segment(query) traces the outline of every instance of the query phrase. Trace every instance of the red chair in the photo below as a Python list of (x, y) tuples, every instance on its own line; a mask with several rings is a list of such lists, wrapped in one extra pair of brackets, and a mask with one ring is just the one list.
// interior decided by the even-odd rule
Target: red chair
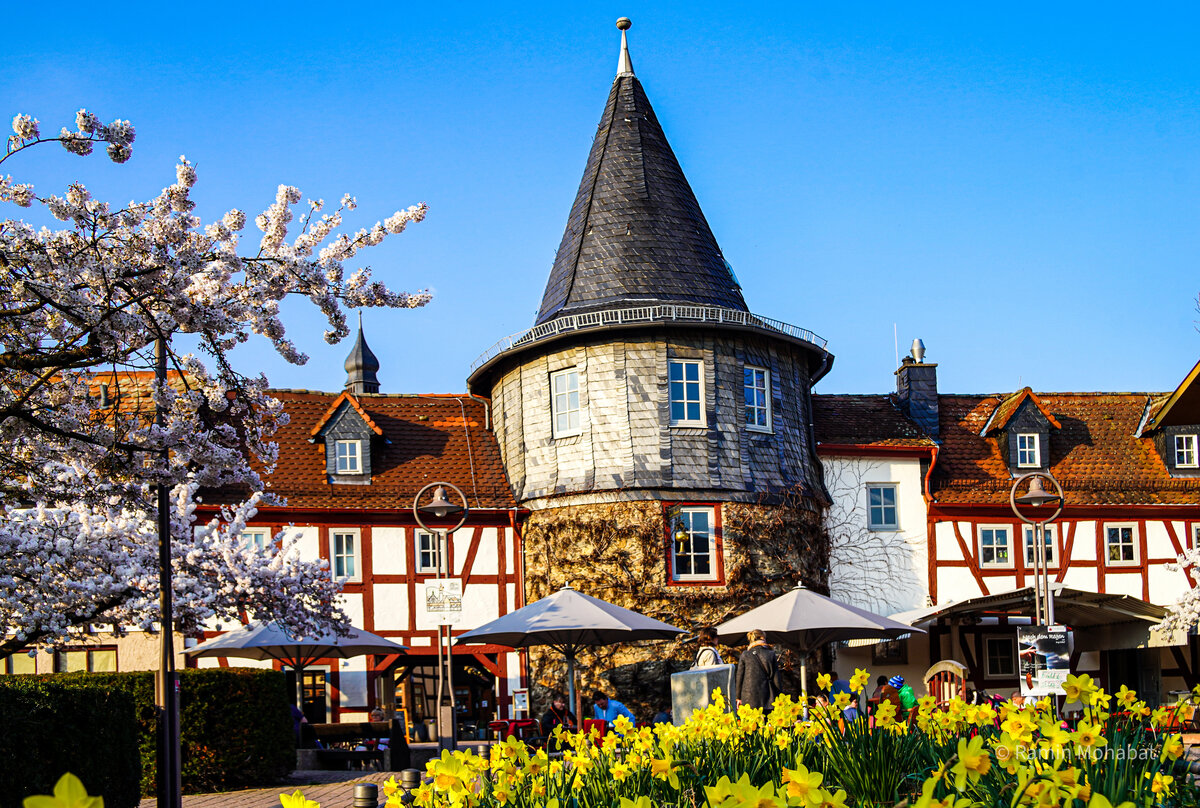
[(517, 740), (530, 740), (538, 737), (540, 733), (540, 727), (537, 721), (533, 719), (502, 719), (488, 723), (488, 730), (497, 733), (497, 739), (503, 742), (514, 736)]
[(596, 745), (600, 746), (608, 730), (607, 722), (601, 719), (589, 719), (585, 718), (582, 722), (582, 730), (585, 736), (591, 736), (593, 729), (597, 730)]

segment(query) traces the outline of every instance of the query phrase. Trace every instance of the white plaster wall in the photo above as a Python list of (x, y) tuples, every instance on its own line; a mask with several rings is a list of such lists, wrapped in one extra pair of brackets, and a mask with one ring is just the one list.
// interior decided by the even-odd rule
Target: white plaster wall
[(319, 532), (317, 527), (309, 525), (310, 526), (290, 526), (286, 528), (288, 540), (294, 535), (297, 539), (297, 547), (303, 559), (312, 560), (320, 559), (319, 544)]
[(363, 601), (361, 594), (353, 593), (343, 593), (341, 597), (341, 605), (343, 609), (349, 617), (352, 625), (360, 628), (364, 628)]
[(373, 574), (380, 575), (402, 575), (406, 573), (407, 567), (407, 542), (405, 529), (398, 527), (376, 527), (371, 530), (372, 542), (372, 566)]
[[(937, 522), (935, 526), (936, 555), (939, 562), (944, 561), (963, 560), (963, 554), (954, 532), (954, 524), (949, 522)], [(964, 530), (963, 535), (965, 541), (970, 542), (970, 525), (966, 523), (960, 523), (960, 531)]]
[(1161, 564), (1149, 565), (1149, 585), (1150, 601), (1160, 605), (1171, 605), (1177, 602), (1182, 595), (1190, 589), (1187, 579), (1182, 570), (1178, 571), (1171, 571)]
[(493, 527), (487, 527), (482, 530), (480, 544), (472, 568), (473, 574), (494, 575), (498, 573), (498, 542), (497, 529)]
[(407, 584), (375, 584), (373, 589), (374, 603), (374, 624), (376, 632), (383, 631), (407, 631), (409, 618), (408, 588)]
[[(1177, 554), (1172, 544), (1164, 523), (1156, 520), (1146, 520), (1146, 533), (1148, 558), (1175, 558)], [(1180, 532), (1176, 530), (1176, 537), (1180, 536)]]
[(1071, 555), (1072, 560), (1096, 561), (1096, 522), (1092, 520), (1077, 522), (1075, 529), (1075, 539)]
[(351, 707), (364, 707), (367, 703), (367, 687), (366, 656), (361, 656), (340, 661), (338, 666), (339, 674), (339, 710)]
[(508, 611), (514, 611), (517, 607), (517, 588), (516, 584), (510, 583), (506, 585), (507, 589), (507, 594), (506, 601), (508, 605)]
[(1107, 573), (1105, 580), (1106, 593), (1123, 594), (1141, 598), (1143, 594), (1142, 576), (1140, 572), (1132, 573)]
[(476, 628), (499, 617), (499, 605), (498, 590), (494, 584), (487, 585), (480, 584), (465, 586), (463, 596), (463, 610), (461, 622), (457, 624), (456, 628), (464, 631)]
[(937, 571), (938, 579), (938, 603), (954, 602), (981, 595), (982, 591), (969, 569), (962, 567), (939, 567)]
[[(828, 456), (822, 458), (827, 488), (833, 501), (825, 516), (825, 526), (831, 538), (830, 589), (833, 597), (882, 614), (888, 614), (924, 606), (928, 595), (927, 576), (927, 515), (922, 494), (923, 484), (919, 460), (914, 458), (879, 457), (873, 458)], [(868, 529), (867, 486), (880, 483), (896, 484), (898, 531), (873, 531)]]
[(1080, 567), (1072, 566), (1066, 571), (1063, 582), (1065, 586), (1085, 591), (1098, 591), (1098, 582), (1097, 569), (1090, 567)]
[(1016, 589), (1016, 577), (1015, 576), (1008, 576), (990, 577), (985, 579), (989, 590), (992, 594), (996, 594)]

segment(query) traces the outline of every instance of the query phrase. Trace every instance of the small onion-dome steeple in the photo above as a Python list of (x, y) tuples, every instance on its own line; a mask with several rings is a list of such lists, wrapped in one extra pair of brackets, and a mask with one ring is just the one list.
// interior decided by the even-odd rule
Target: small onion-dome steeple
[(376, 374), (380, 367), (380, 363), (367, 344), (363, 332), (360, 313), (359, 329), (356, 342), (346, 360), (344, 366), (348, 375), (345, 389), (353, 394), (372, 393), (378, 393), (380, 388)]

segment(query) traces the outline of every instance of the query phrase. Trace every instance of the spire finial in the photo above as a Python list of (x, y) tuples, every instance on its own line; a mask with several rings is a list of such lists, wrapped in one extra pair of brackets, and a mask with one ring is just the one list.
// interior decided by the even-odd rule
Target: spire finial
[(632, 24), (630, 19), (626, 17), (621, 17), (616, 21), (616, 26), (621, 32), (621, 45), (617, 76), (633, 76), (634, 72), (629, 52), (626, 33)]

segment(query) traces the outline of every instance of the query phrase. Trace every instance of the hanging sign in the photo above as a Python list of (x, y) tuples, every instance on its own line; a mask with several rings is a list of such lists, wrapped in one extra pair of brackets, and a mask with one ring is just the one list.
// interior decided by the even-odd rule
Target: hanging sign
[(1018, 626), (1017, 631), (1018, 667), (1021, 695), (1030, 697), (1064, 694), (1063, 686), (1070, 671), (1069, 632), (1065, 626)]
[(428, 579), (422, 586), (419, 605), (419, 611), (426, 624), (441, 625), (455, 625), (462, 621), (462, 610), (463, 588), (461, 579)]

